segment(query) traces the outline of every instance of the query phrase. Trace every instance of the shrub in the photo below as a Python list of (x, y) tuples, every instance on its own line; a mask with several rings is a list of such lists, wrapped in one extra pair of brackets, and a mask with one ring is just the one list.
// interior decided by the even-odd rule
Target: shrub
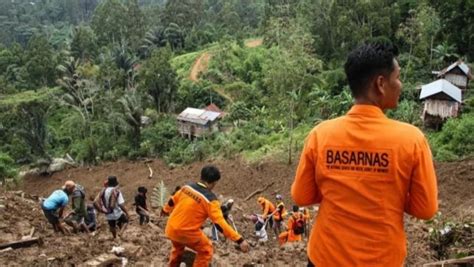
[(436, 159), (441, 161), (446, 160), (454, 160), (461, 157), (469, 157), (474, 156), (474, 135), (472, 134), (474, 131), (474, 114), (470, 113), (471, 114), (465, 114), (459, 118), (450, 119), (444, 124), (442, 129), (440, 132), (430, 135), (431, 146), (433, 149), (433, 153)]
[(14, 166), (14, 161), (8, 154), (0, 152), (0, 179), (3, 183), (8, 178), (13, 178), (16, 176), (17, 172), (16, 168)]

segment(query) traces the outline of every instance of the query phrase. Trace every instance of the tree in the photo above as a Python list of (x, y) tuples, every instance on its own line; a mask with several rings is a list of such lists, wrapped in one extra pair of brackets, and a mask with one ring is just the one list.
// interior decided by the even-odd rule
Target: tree
[(128, 0), (126, 6), (126, 24), (127, 22), (126, 29), (126, 37), (133, 50), (138, 49), (145, 35), (146, 30), (145, 27), (144, 15), (138, 4), (138, 0)]
[(74, 28), (72, 36), (71, 45), (71, 53), (73, 57), (81, 59), (81, 61), (91, 60), (96, 56), (97, 52), (97, 39), (94, 33), (90, 27), (81, 25)]
[(141, 133), (141, 118), (143, 115), (144, 111), (141, 97), (139, 93), (135, 91), (133, 91), (126, 94), (117, 101), (121, 104), (122, 109), (122, 113), (124, 120), (129, 127), (131, 131), (130, 132), (130, 137), (132, 142), (132, 146), (136, 151), (140, 147)]
[(460, 57), (459, 56), (455, 51), (457, 50), (455, 46), (450, 44), (446, 41), (444, 41), (444, 42), (438, 45), (434, 48), (432, 50), (435, 60), (436, 64), (438, 67), (442, 67), (443, 65), (448, 64)]
[(104, 46), (111, 43), (119, 42), (123, 40), (127, 40), (127, 24), (128, 26), (127, 17), (127, 11), (126, 7), (122, 4), (120, 0), (106, 0), (97, 7), (95, 11), (92, 19), (91, 26), (97, 36), (99, 45)]
[(273, 105), (277, 106), (275, 112), (286, 115), (287, 129), (289, 135), (288, 154), (288, 163), (292, 163), (293, 132), (294, 126), (301, 118), (301, 114), (304, 106), (301, 102), (309, 91), (314, 80), (314, 76), (321, 68), (321, 62), (311, 56), (312, 39), (309, 33), (301, 24), (297, 18), (293, 19), (277, 19), (270, 20), (273, 31), (270, 33), (275, 41), (276, 57), (270, 60), (270, 64), (264, 67), (263, 72), (266, 73), (264, 80), (264, 85), (271, 90)]
[(154, 100), (155, 107), (158, 112), (169, 112), (173, 110), (173, 104), (178, 86), (177, 74), (170, 64), (171, 55), (172, 55), (169, 49), (164, 48), (160, 49), (155, 49), (149, 59), (145, 61), (140, 71), (140, 76), (142, 80), (142, 86)]
[(79, 66), (79, 61), (71, 57), (67, 61), (57, 67), (57, 68), (63, 75), (57, 82), (65, 92), (59, 99), (60, 104), (67, 106), (79, 113), (83, 121), (84, 129), (78, 128), (83, 138), (91, 136), (92, 131), (90, 126), (95, 114), (94, 108), (95, 100), (100, 90), (94, 82), (81, 78), (77, 70)]
[(48, 135), (47, 126), (47, 108), (44, 104), (36, 102), (33, 102), (24, 104), (20, 107), (20, 121), (23, 121), (18, 126), (16, 133), (19, 137), (23, 139), (28, 146), (31, 154), (41, 158), (49, 159), (49, 155), (47, 154), (46, 147)]
[(53, 85), (56, 77), (55, 68), (55, 59), (54, 52), (52, 47), (44, 36), (36, 36), (29, 41), (26, 52), (26, 57), (28, 60), (25, 65), (29, 75), (28, 77), (29, 83), (33, 86), (37, 87), (42, 86), (49, 86)]

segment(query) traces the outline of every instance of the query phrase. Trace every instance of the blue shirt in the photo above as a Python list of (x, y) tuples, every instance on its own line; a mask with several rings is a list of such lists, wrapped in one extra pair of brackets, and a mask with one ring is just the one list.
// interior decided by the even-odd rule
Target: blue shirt
[(55, 190), (43, 203), (43, 208), (47, 210), (56, 210), (67, 205), (69, 200), (67, 194), (62, 190)]

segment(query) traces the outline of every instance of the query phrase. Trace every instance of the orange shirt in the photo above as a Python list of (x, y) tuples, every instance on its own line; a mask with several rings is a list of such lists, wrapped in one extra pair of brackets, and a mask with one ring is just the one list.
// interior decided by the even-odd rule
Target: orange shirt
[(274, 215), (275, 220), (280, 221), (281, 221), (285, 219), (287, 215), (287, 211), (286, 211), (284, 203), (281, 201), (279, 201), (276, 206), (276, 210), (277, 210)]
[(288, 220), (288, 231), (289, 233), (288, 238), (288, 242), (301, 241), (302, 239), (302, 235), (300, 234), (295, 234), (294, 229), (296, 227), (295, 224), (296, 222), (299, 218), (304, 219), (304, 215), (299, 212), (295, 212)]
[(234, 241), (239, 241), (244, 239), (226, 222), (221, 211), (220, 204), (215, 195), (202, 183), (192, 183), (183, 187), (171, 197), (167, 204), (163, 209), (166, 213), (171, 213), (166, 226), (165, 232), (167, 237), (175, 242), (188, 243), (195, 239), (198, 240), (202, 237), (201, 227), (208, 217), (214, 223), (219, 231), (223, 232), (224, 235)]
[(275, 212), (275, 205), (270, 201), (264, 198), (263, 201), (264, 202), (259, 204), (261, 205), (263, 210), (263, 214), (262, 215), (265, 220), (267, 216), (268, 216)]
[(292, 196), (296, 204), (303, 206), (320, 203), (320, 209), (311, 233), (307, 249), (310, 260), (317, 266), (401, 266), (406, 256), (406, 241), (403, 223), (404, 211), (420, 219), (430, 219), (436, 212), (438, 207), (437, 196), (437, 185), (430, 148), (422, 132), (412, 125), (388, 119), (378, 107), (369, 105), (354, 105), (346, 116), (323, 122), (315, 127), (309, 134), (306, 140), (292, 188)]

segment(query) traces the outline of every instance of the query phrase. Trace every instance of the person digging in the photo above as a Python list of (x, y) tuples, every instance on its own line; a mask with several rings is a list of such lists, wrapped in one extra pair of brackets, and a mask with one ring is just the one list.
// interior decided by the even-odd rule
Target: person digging
[(179, 266), (186, 247), (196, 251), (196, 257), (192, 266), (207, 267), (212, 259), (213, 249), (211, 242), (201, 229), (204, 222), (209, 218), (226, 237), (237, 243), (243, 252), (248, 252), (249, 248), (249, 244), (225, 220), (218, 200), (216, 196), (212, 191), (220, 179), (220, 172), (215, 166), (207, 165), (201, 171), (201, 178), (199, 182), (191, 183), (184, 186), (171, 197), (161, 212), (162, 216), (170, 215), (167, 222), (165, 232), (167, 238), (171, 240), (172, 244), (172, 248), (169, 259), (169, 266)]
[(75, 188), (75, 184), (73, 181), (67, 180), (62, 188), (63, 189), (56, 190), (47, 198), (41, 203), (41, 207), (45, 216), (50, 224), (52, 225), (55, 232), (60, 232), (64, 234), (69, 233), (69, 230), (65, 228), (61, 222), (63, 215), (64, 209), (67, 205), (69, 201), (69, 197), (73, 192)]

